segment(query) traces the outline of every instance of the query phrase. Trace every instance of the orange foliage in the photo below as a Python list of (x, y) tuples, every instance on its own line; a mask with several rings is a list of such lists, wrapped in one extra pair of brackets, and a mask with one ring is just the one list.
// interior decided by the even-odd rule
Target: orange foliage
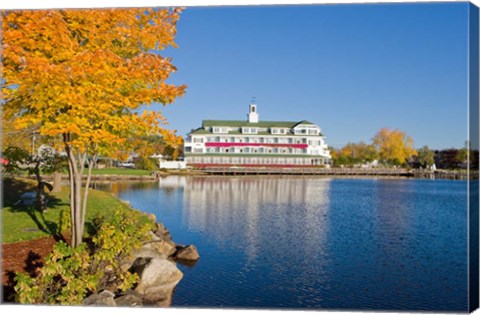
[(83, 152), (86, 148), (107, 146), (113, 143), (121, 143), (130, 134), (158, 133), (164, 120), (160, 114), (152, 111), (137, 112), (140, 106), (154, 102), (168, 104), (185, 93), (185, 86), (175, 86), (164, 82), (175, 69), (169, 58), (162, 57), (158, 51), (175, 45), (173, 41), (176, 34), (176, 25), (181, 10), (175, 9), (111, 9), (97, 10), (8, 11), (3, 16), (3, 39), (4, 77), (7, 85), (3, 90), (8, 112), (22, 113), (16, 120), (17, 129), (33, 124), (40, 124), (40, 133), (51, 136), (70, 134), (70, 145)]
[(87, 188), (81, 197), (82, 176), (84, 169), (88, 165), (88, 175), (85, 184), (88, 188), (94, 161), (99, 154), (114, 154), (127, 139), (137, 136), (165, 133), (161, 126), (166, 120), (157, 112), (140, 108), (155, 102), (166, 105), (183, 95), (186, 87), (165, 83), (171, 73), (176, 71), (169, 58), (162, 57), (158, 52), (170, 46), (175, 47), (176, 26), (181, 9), (140, 9), (120, 9), (7, 11), (3, 12), (3, 83), (2, 90), (5, 102), (3, 107), (5, 116), (13, 120), (19, 130), (33, 125), (38, 126), (39, 134), (62, 139), (68, 158), (70, 189), (70, 206), (72, 222), (72, 244), (77, 247), (82, 241), (88, 192)]

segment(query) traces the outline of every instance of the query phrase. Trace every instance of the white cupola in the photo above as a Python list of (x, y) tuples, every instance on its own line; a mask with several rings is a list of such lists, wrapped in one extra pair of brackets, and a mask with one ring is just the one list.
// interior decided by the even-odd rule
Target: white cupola
[(259, 116), (257, 111), (256, 104), (253, 104), (253, 103), (249, 105), (249, 112), (247, 116), (248, 116), (248, 122), (253, 123), (258, 123), (259, 119)]

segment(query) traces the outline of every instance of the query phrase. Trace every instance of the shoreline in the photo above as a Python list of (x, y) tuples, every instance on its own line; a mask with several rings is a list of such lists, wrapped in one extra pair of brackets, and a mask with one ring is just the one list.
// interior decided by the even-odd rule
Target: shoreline
[[(229, 176), (239, 177), (252, 176), (298, 177), (321, 178), (386, 178), (409, 179), (436, 179), (459, 180), (476, 180), (480, 177), (478, 170), (473, 170), (469, 173), (465, 170), (441, 170), (429, 171), (425, 170), (385, 169), (387, 170), (343, 168), (321, 169), (310, 172), (303, 170), (293, 170), (287, 169), (283, 170), (275, 169), (248, 169), (226, 168), (224, 169), (216, 169), (212, 171), (204, 170), (184, 170), (162, 171), (155, 171), (150, 175), (101, 174), (91, 176), (91, 181), (103, 181), (107, 182), (124, 181), (155, 181), (161, 178), (172, 176), (224, 177)], [(47, 181), (53, 181), (53, 174), (42, 175), (42, 178)], [(20, 178), (31, 179), (35, 179), (34, 175), (16, 175)], [(68, 174), (62, 174), (62, 180), (68, 180)], [(86, 178), (85, 174), (82, 178)]]

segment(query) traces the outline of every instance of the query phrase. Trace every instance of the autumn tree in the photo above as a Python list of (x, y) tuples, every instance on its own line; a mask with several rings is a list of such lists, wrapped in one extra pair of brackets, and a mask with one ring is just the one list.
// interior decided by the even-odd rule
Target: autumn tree
[(165, 145), (162, 152), (163, 156), (172, 160), (178, 160), (179, 156), (182, 154), (183, 146), (184, 142), (183, 137), (179, 136), (174, 133), (169, 133), (164, 135), (164, 141)]
[[(4, 114), (14, 120), (16, 129), (23, 129), (33, 125), (39, 126), (38, 133), (59, 138), (67, 156), (70, 190), (70, 211), (72, 223), (72, 246), (78, 246), (82, 241), (90, 180), (92, 167), (99, 154), (109, 155), (112, 147), (119, 147), (129, 136), (155, 134), (162, 132), (164, 119), (159, 112), (148, 110), (147, 106), (153, 102), (168, 104), (184, 94), (186, 86), (174, 86), (166, 82), (172, 72), (176, 70), (170, 59), (160, 55), (160, 51), (170, 46), (175, 47), (176, 26), (180, 13), (180, 9), (139, 9), (4, 11), (3, 16), (3, 76)], [(82, 183), (82, 175), (87, 168), (87, 179)], [(82, 185), (88, 188), (82, 192)]]
[(405, 132), (398, 130), (391, 130), (387, 128), (383, 128), (375, 134), (373, 141), (373, 145), (375, 146), (378, 153), (381, 161), (391, 164), (398, 165), (404, 164), (411, 156), (417, 154), (413, 147), (413, 140), (411, 137), (407, 136)]
[(377, 157), (377, 153), (375, 148), (372, 144), (368, 144), (362, 141), (357, 143), (350, 142), (340, 149), (337, 150), (331, 155), (335, 162), (335, 164), (342, 165), (352, 165), (374, 161)]

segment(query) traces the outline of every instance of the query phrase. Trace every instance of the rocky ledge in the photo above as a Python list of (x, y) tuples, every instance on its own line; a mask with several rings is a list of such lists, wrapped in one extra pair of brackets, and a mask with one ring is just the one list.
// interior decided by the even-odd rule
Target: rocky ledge
[[(151, 232), (151, 240), (142, 246), (139, 250), (135, 252), (132, 260), (123, 266), (123, 268), (139, 275), (140, 280), (135, 287), (122, 293), (116, 293), (106, 290), (89, 296), (83, 300), (83, 305), (108, 306), (122, 306), (137, 307), (146, 305), (166, 307), (170, 305), (174, 289), (183, 277), (183, 273), (178, 269), (176, 263), (179, 262), (188, 265), (194, 264), (199, 258), (198, 249), (193, 245), (189, 245), (185, 246), (174, 243), (168, 230), (163, 224), (156, 222), (156, 217), (152, 214), (148, 214), (149, 218), (156, 224), (155, 230)], [(116, 292), (120, 290), (112, 290)]]

